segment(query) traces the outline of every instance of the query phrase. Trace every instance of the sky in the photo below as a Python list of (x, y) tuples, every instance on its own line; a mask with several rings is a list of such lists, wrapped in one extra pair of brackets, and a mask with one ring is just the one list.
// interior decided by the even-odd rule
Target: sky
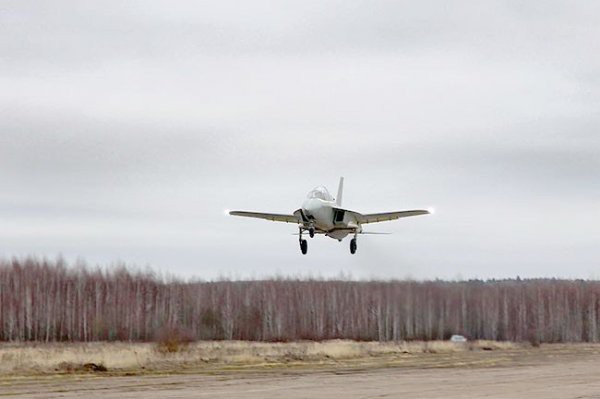
[[(593, 1), (238, 1), (113, 1), (0, 1), (0, 257), (62, 257), (108, 267), (121, 263), (183, 277), (197, 279), (291, 277), (375, 279), (451, 279), (531, 277), (600, 278), (600, 3)], [(344, 207), (363, 213), (434, 207), (436, 214), (365, 226), (365, 230), (394, 233), (359, 237), (357, 254), (349, 255), (349, 239), (340, 242), (321, 236), (309, 241), (308, 256), (301, 255), (294, 225), (226, 216), (224, 209), (290, 213), (299, 208), (310, 188), (323, 184), (335, 193), (339, 176), (345, 176)]]

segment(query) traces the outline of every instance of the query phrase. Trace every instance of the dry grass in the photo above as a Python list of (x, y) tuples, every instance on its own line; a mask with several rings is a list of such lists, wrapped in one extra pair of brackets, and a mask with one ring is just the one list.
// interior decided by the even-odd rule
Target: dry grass
[(51, 344), (31, 343), (8, 343), (0, 344), (0, 375), (96, 371), (103, 366), (110, 371), (126, 371), (141, 372), (148, 371), (196, 369), (219, 366), (247, 366), (316, 363), (397, 357), (408, 355), (436, 353), (440, 355), (482, 350), (499, 350), (504, 351), (521, 347), (517, 344), (506, 342), (478, 341), (466, 343), (454, 343), (445, 341), (384, 343), (374, 342), (358, 342), (346, 340), (334, 340), (321, 342), (306, 341), (286, 343), (269, 343), (238, 341), (208, 341), (192, 343), (173, 353), (165, 353), (160, 347), (152, 343), (99, 342), (91, 343), (55, 343)]

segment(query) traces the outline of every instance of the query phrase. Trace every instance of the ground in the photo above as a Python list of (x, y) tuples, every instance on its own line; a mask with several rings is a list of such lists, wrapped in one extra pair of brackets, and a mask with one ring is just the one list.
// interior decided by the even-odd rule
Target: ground
[[(442, 398), (600, 398), (600, 345), (543, 345), (539, 348), (522, 345), (485, 343), (457, 346), (445, 343), (395, 344), (357, 343), (346, 341), (335, 341), (326, 344), (304, 343), (278, 344), (212, 343), (196, 348), (186, 348), (187, 354), (157, 354), (157, 359), (164, 358), (164, 362), (155, 368), (110, 368), (105, 372), (66, 371), (60, 368), (49, 371), (19, 369), (4, 373), (0, 378), (0, 396), (23, 398), (98, 398), (117, 397), (121, 399), (136, 398), (283, 398), (287, 399), (336, 397), (351, 398)], [(208, 353), (207, 345), (216, 351), (199, 363), (190, 362), (198, 349)], [(239, 354), (235, 350), (257, 354), (263, 361)], [(96, 344), (107, 353), (115, 349), (104, 344)], [(6, 355), (5, 348), (0, 348), (0, 355), (5, 366)], [(216, 358), (230, 352), (231, 358)], [(90, 352), (89, 347), (84, 346), (79, 351)], [(11, 347), (12, 351), (26, 349)], [(170, 363), (169, 358), (180, 359)], [(277, 358), (275, 352), (284, 357)], [(63, 350), (72, 349), (66, 345)]]

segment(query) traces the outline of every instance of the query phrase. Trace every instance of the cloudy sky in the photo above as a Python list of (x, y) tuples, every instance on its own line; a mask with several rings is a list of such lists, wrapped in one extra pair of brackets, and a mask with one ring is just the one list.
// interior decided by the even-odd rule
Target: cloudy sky
[[(123, 262), (185, 277), (214, 278), (257, 278), (276, 275), (369, 278), (575, 277), (600, 279), (600, 3), (593, 1), (395, 1), (159, 2), (5, 1), (0, 2), (0, 257), (25, 256), (81, 258), (93, 265)], [(314, 185), (325, 184), (334, 193), (340, 175), (346, 176), (345, 207), (363, 212), (435, 207), (437, 214), (368, 226), (369, 230), (395, 233), (388, 236), (361, 236), (357, 255), (349, 255), (348, 245), (321, 236), (309, 242), (309, 255), (301, 256), (293, 225), (224, 216), (225, 208), (292, 213)]]

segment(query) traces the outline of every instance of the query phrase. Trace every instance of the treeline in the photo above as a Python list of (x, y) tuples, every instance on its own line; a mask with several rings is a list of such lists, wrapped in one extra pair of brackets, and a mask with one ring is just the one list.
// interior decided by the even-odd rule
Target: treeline
[(361, 340), (427, 340), (446, 339), (453, 334), (462, 334), (472, 339), (481, 339), (541, 342), (595, 342), (600, 340), (599, 316), (600, 281), (542, 279), (518, 280), (425, 281), (337, 281), (280, 279), (261, 281), (186, 282), (159, 278), (150, 272), (130, 271), (124, 268), (105, 270), (66, 266), (63, 261), (25, 260), (0, 261), (0, 341), (81, 341), (118, 340), (146, 341), (155, 339), (159, 331), (166, 329), (183, 332), (194, 339), (284, 341), (305, 339), (318, 340), (339, 338)]

